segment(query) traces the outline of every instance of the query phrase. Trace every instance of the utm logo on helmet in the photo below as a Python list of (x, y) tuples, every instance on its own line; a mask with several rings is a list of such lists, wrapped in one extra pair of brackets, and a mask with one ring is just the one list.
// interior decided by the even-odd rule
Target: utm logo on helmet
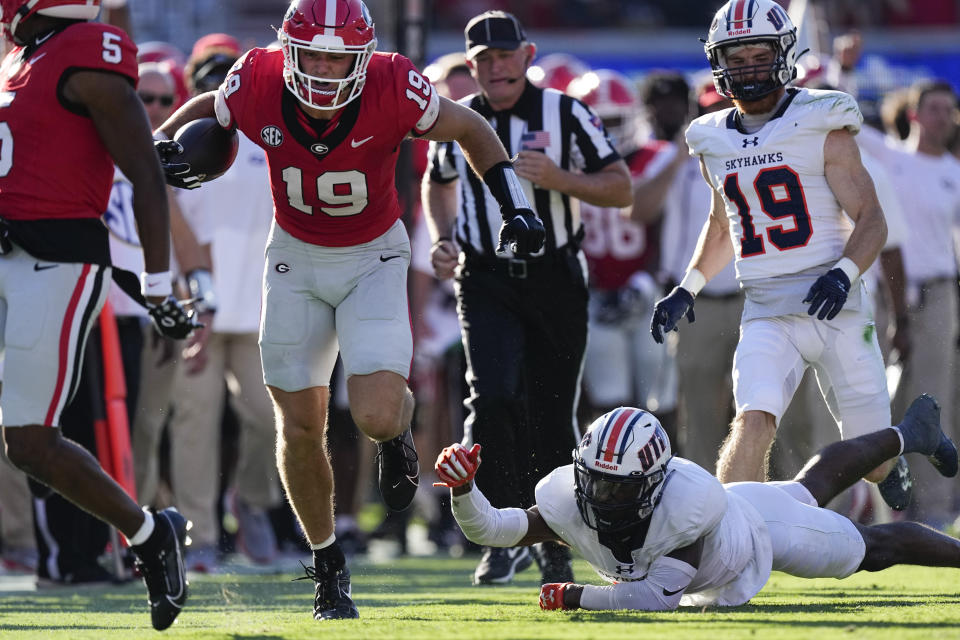
[[(278, 37), (284, 56), (284, 79), (287, 88), (305, 105), (319, 109), (338, 109), (359, 96), (365, 83), (367, 68), (377, 44), (371, 14), (362, 0), (293, 0), (287, 10)], [(300, 57), (305, 50), (355, 55), (352, 68), (345, 78), (326, 78), (310, 75), (302, 69)]]
[(667, 472), (667, 465), (672, 457), (669, 439), (660, 423), (652, 413), (636, 408), (622, 407), (605, 414), (591, 424), (574, 453), (575, 494), (581, 517), (589, 527), (602, 532), (615, 532), (629, 529), (651, 515), (661, 495)]
[(9, 33), (15, 34), (17, 27), (34, 13), (51, 17), (85, 20), (96, 19), (100, 9), (100, 0), (0, 0), (0, 7), (2, 7), (2, 16), (0, 20), (4, 25), (8, 25)]
[[(766, 95), (787, 84), (796, 77), (797, 46), (797, 30), (785, 10), (773, 0), (730, 0), (716, 12), (704, 48), (712, 69), (715, 86), (719, 94), (728, 98), (743, 100), (755, 100)], [(770, 46), (774, 59), (773, 64), (730, 68), (726, 60), (730, 52), (746, 46)]]

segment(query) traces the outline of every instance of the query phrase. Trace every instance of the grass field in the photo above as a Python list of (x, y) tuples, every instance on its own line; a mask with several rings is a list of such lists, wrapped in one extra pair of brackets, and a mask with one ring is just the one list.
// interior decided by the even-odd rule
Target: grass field
[[(390, 638), (444, 640), (545, 638), (603, 639), (652, 638), (730, 640), (743, 638), (825, 640), (831, 638), (960, 639), (960, 570), (899, 567), (875, 574), (861, 573), (845, 580), (803, 580), (775, 573), (767, 587), (748, 605), (732, 609), (688, 609), (670, 613), (541, 611), (537, 605), (538, 573), (534, 568), (519, 575), (510, 587), (473, 587), (468, 582), (477, 558), (435, 557), (407, 557), (386, 563), (353, 562), (353, 591), (362, 619), (319, 623), (312, 620), (312, 582), (291, 582), (293, 574), (192, 576), (189, 606), (164, 637), (198, 639)], [(159, 636), (151, 629), (142, 583), (81, 589), (4, 591), (0, 596), (0, 635), (1, 639), (116, 640)], [(579, 579), (597, 583), (596, 575), (580, 560), (574, 568)]]

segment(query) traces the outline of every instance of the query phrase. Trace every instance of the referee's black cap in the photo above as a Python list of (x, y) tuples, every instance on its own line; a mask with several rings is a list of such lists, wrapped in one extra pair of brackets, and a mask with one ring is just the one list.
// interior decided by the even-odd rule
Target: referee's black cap
[(466, 58), (471, 59), (488, 48), (515, 50), (526, 40), (526, 35), (518, 19), (510, 13), (495, 10), (485, 12), (474, 17), (468, 22), (464, 32), (466, 41)]

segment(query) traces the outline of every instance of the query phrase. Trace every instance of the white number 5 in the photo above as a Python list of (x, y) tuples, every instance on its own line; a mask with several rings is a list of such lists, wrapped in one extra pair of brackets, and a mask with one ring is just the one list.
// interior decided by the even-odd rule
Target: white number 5
[(119, 44), (121, 36), (117, 34), (108, 32), (104, 32), (102, 42), (103, 49), (102, 56), (105, 62), (115, 64), (121, 62), (122, 58), (122, 51)]

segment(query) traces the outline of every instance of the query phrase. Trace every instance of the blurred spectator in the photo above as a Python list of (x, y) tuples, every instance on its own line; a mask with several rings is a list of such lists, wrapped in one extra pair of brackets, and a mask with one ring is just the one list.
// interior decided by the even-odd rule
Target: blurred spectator
[[(662, 293), (654, 279), (659, 251), (659, 227), (630, 220), (630, 208), (604, 207), (581, 203), (581, 212), (585, 233), (582, 245), (590, 270), (589, 337), (585, 358), (583, 378), (584, 396), (581, 400), (581, 417), (588, 425), (596, 417), (619, 406), (641, 406), (659, 413), (674, 408), (676, 392), (675, 369), (666, 348), (655, 343), (649, 334), (648, 326), (654, 303)], [(586, 72), (569, 84), (567, 90), (570, 95), (581, 100), (596, 112), (636, 181), (657, 158), (657, 148), (643, 144), (639, 136), (641, 113), (640, 101), (633, 83), (621, 74), (607, 69)]]
[[(957, 119), (957, 97), (951, 85), (941, 81), (922, 81), (911, 87), (908, 108), (911, 129), (902, 154), (882, 146), (875, 153), (887, 155), (892, 184), (901, 196), (908, 229), (902, 249), (907, 282), (908, 321), (913, 335), (918, 336), (904, 364), (903, 372), (894, 400), (894, 415), (900, 415), (907, 405), (909, 394), (930, 393), (941, 403), (941, 422), (946, 433), (956, 440), (954, 382), (957, 373), (956, 352), (944, 346), (956, 344), (958, 332), (957, 264), (952, 235), (960, 220), (960, 163), (946, 149)], [(949, 523), (956, 516), (958, 495), (955, 483), (935, 474), (926, 474), (928, 464), (911, 465), (917, 475), (910, 517), (938, 526)]]

